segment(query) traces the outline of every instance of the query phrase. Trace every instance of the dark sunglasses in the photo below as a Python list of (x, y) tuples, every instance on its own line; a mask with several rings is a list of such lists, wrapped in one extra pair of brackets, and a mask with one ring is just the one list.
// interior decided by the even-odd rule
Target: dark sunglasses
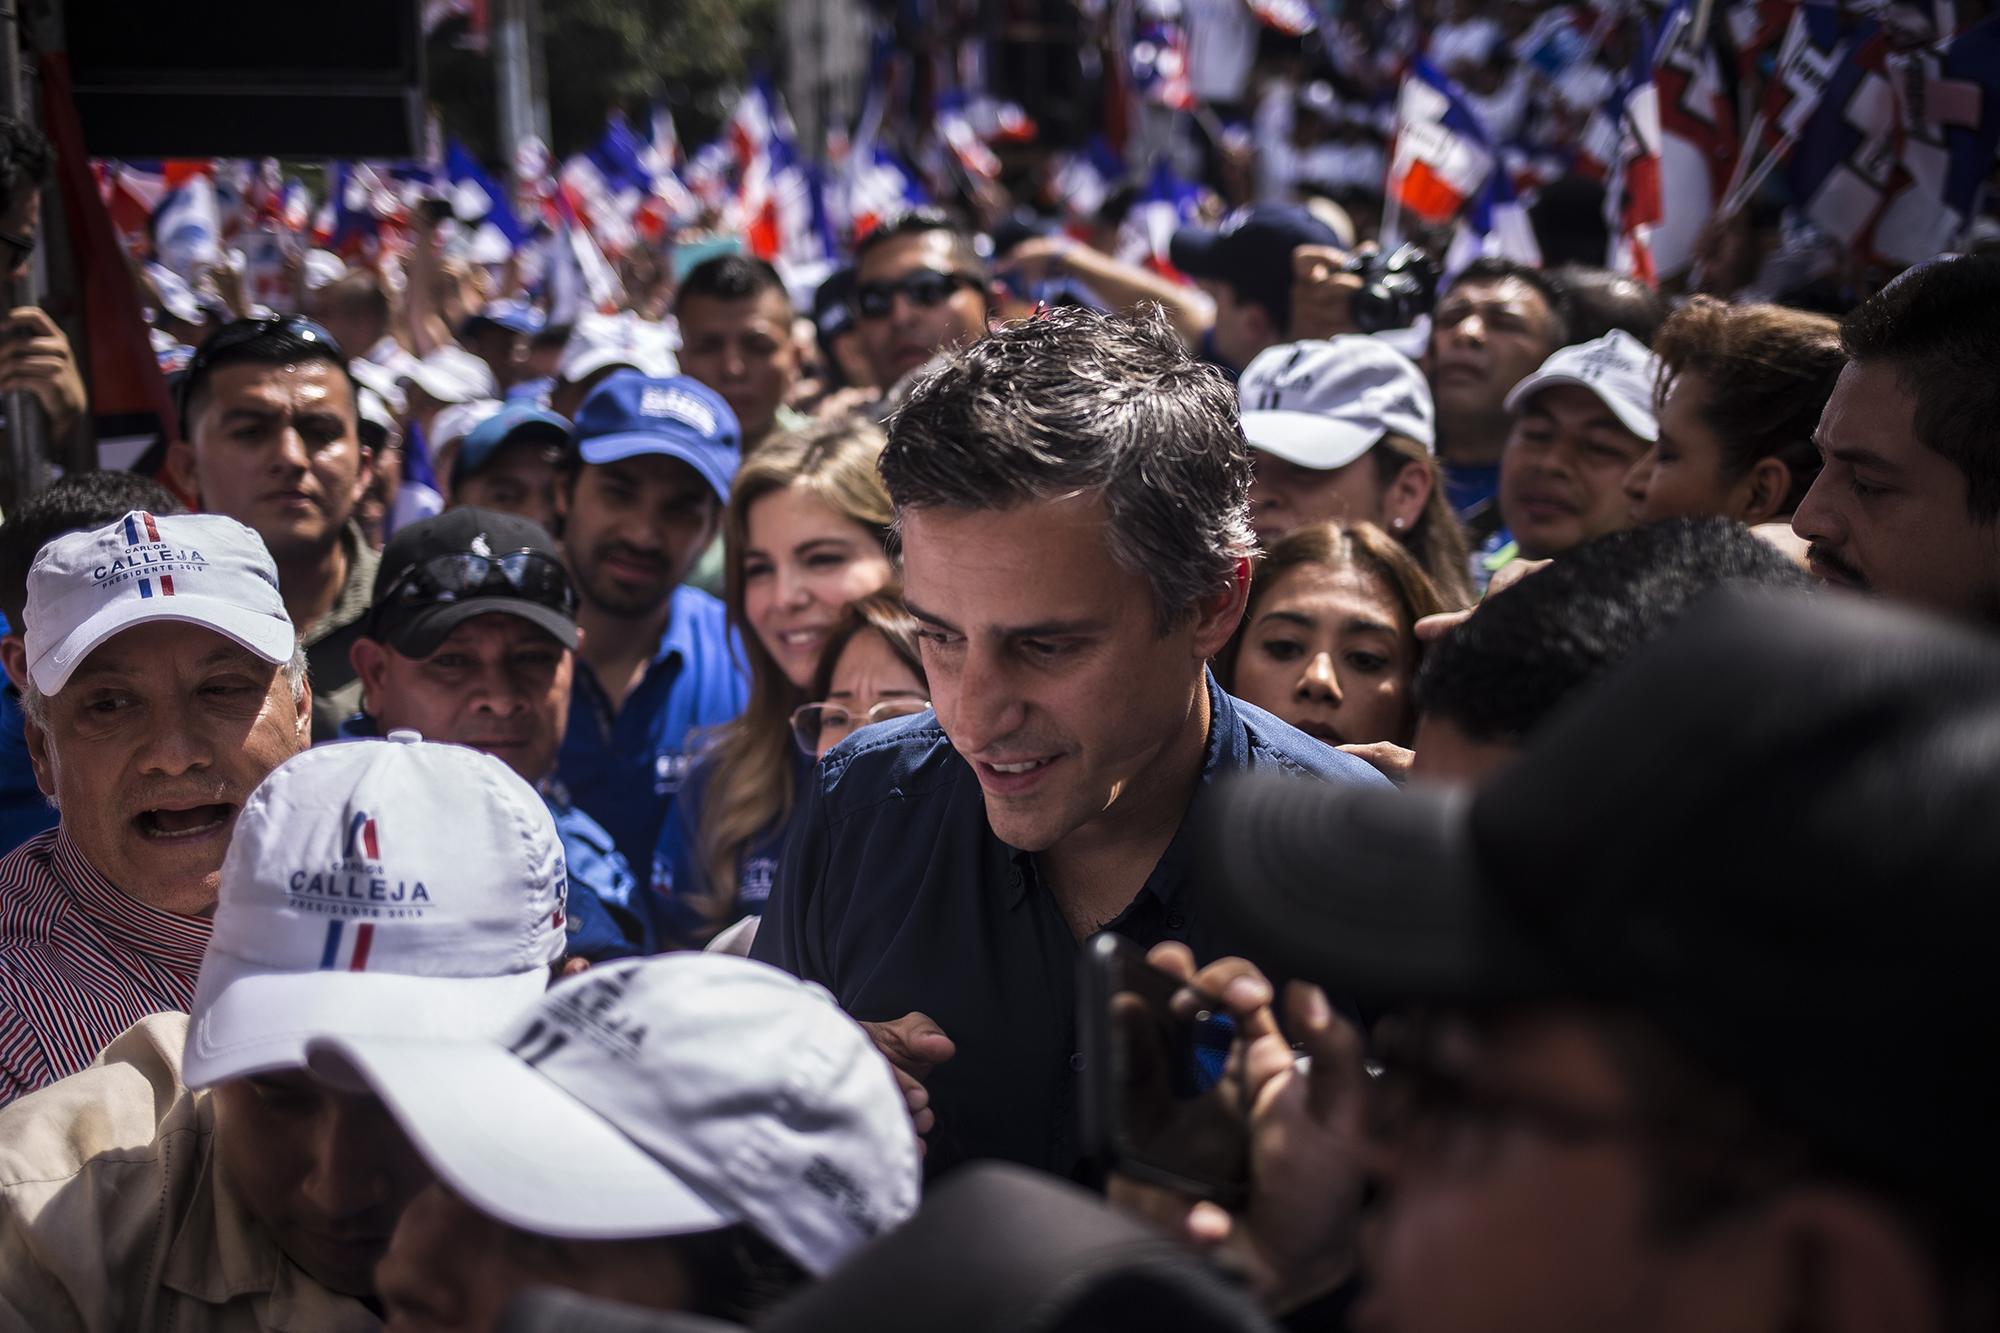
[(38, 245), (38, 238), (0, 230), (0, 246), (5, 246), (11, 253), (11, 261), (6, 265), (9, 269), (18, 267), (32, 257)]
[(945, 272), (926, 268), (913, 271), (896, 280), (871, 282), (858, 286), (855, 295), (855, 305), (861, 317), (872, 319), (885, 317), (892, 311), (896, 295), (900, 293), (922, 308), (934, 308), (946, 300), (960, 287), (980, 288), (983, 284), (976, 277), (962, 272)]
[(222, 327), (205, 339), (189, 361), (178, 383), (176, 405), (182, 438), (189, 438), (187, 408), (195, 389), (218, 364), (226, 363), (239, 351), (260, 339), (275, 333), (284, 333), (303, 342), (324, 348), (328, 356), (345, 370), (347, 358), (336, 339), (323, 326), (304, 316), (295, 314), (236, 320)]
[(575, 588), (563, 563), (541, 552), (526, 549), (499, 556), (459, 553), (435, 556), (411, 565), (399, 574), (375, 604), (378, 613), (442, 604), (485, 595), (495, 595), (520, 598), (554, 610), (572, 619), (579, 604)]

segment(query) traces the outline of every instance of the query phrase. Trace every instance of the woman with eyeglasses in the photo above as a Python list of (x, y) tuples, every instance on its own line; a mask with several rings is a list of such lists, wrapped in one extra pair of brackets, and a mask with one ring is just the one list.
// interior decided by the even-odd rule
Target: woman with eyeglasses
[(802, 754), (822, 759), (832, 748), (866, 726), (927, 711), (930, 706), (927, 679), (919, 654), (918, 622), (903, 605), (900, 588), (890, 586), (850, 604), (842, 621), (829, 639), (812, 691), (815, 701), (802, 705), (793, 714), (793, 732)]
[(809, 695), (825, 649), (848, 604), (885, 586), (895, 573), (884, 547), (894, 511), (874, 466), (885, 438), (879, 428), (862, 418), (846, 418), (774, 437), (742, 464), (724, 516), (725, 604), (750, 666), (751, 696), (742, 715), (717, 731), (693, 766), (655, 854), (653, 879), (663, 900), (667, 938), (697, 945), (742, 916), (760, 914), (809, 759), (794, 744), (790, 718)]

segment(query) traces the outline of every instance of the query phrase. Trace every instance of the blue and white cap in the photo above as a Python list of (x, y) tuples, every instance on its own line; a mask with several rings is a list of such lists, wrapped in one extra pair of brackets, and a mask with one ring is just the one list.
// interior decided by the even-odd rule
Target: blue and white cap
[(297, 637), (280, 595), (276, 567), (259, 534), (235, 520), (221, 515), (156, 515), (134, 510), (102, 530), (65, 534), (45, 544), (34, 560), (27, 579), (25, 648), (33, 684), (45, 696), (55, 696), (90, 653), (121, 631), (155, 620), (180, 621), (213, 629), (273, 665), (288, 661)]
[(487, 1215), (534, 1234), (571, 1239), (611, 1239), (690, 1234), (746, 1224), (817, 1276), (834, 1269), (855, 1249), (909, 1219), (919, 1199), (920, 1167), (917, 1139), (892, 1070), (867, 1035), (822, 988), (760, 962), (714, 954), (679, 953), (599, 965), (559, 984), (494, 1037), (453, 1040), (394, 1035), (327, 1037), (311, 1042), (308, 1065), (324, 1081), (364, 1085), (378, 1094), (443, 1182)]
[(572, 433), (583, 463), (597, 465), (644, 455), (659, 455), (681, 459), (703, 476), (725, 503), (741, 457), (741, 432), (735, 413), (717, 392), (689, 376), (650, 378), (635, 371), (623, 370), (614, 373), (593, 389), (576, 414)]
[(497, 1031), (543, 992), (566, 943), (567, 872), (558, 834), (545, 801), (503, 761), (470, 748), (422, 742), (415, 731), (397, 731), (384, 741), (359, 741), (307, 750), (275, 768), (251, 794), (239, 816), (221, 872), (218, 904), (192, 1003), (183, 1072), (189, 1088), (305, 1064), (305, 1042), (318, 1035), (473, 1038)]

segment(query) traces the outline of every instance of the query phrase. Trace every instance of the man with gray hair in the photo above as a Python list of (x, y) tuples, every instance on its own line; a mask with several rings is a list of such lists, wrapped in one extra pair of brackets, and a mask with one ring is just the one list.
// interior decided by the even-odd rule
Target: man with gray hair
[(914, 390), (893, 421), (880, 467), (898, 512), (909, 609), (917, 619), (934, 712), (865, 729), (830, 752), (811, 779), (752, 954), (828, 987), (896, 1066), (936, 1170), (968, 1158), (1000, 1157), (1068, 1175), (1078, 1163), (1074, 970), (1081, 941), (1106, 928), (1144, 945), (1178, 939), (1204, 959), (1228, 948), (1193, 877), (1183, 826), (1216, 777), (1250, 768), (1360, 785), (1383, 781), (1373, 770), (1223, 692), (1205, 666), (1239, 623), (1253, 544), (1246, 504), (1251, 468), (1232, 390), (1219, 373), (1195, 362), (1157, 311), (1126, 319), (1070, 308), (1009, 326), (958, 353)]
[(189, 1007), (223, 862), (242, 803), (269, 771), (310, 743), (311, 697), (294, 629), (278, 591), (276, 565), (256, 532), (219, 515), (159, 515), (135, 510), (103, 529), (60, 536), (43, 547), (28, 574), (23, 695), (27, 741), (38, 785), (60, 808), (60, 824), (0, 859), (0, 1104), (82, 1069), (119, 1033), (147, 1014)]

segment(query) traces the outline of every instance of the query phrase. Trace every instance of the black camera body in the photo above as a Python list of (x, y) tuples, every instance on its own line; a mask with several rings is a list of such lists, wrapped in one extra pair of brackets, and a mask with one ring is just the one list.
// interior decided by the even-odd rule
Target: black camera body
[(1428, 252), (1413, 244), (1406, 244), (1385, 255), (1379, 251), (1353, 255), (1344, 270), (1362, 278), (1364, 286), (1351, 297), (1351, 317), (1359, 332), (1366, 334), (1411, 327), (1419, 317), (1430, 313), (1435, 305), (1439, 275), (1438, 266)]

